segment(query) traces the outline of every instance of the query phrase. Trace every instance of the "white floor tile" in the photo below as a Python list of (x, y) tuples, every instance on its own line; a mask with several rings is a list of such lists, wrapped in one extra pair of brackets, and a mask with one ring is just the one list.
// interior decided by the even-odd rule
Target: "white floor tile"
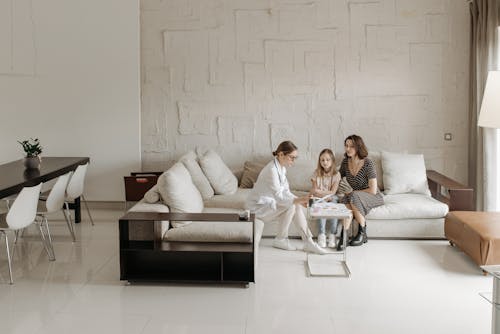
[[(118, 220), (123, 212), (108, 210), (92, 210), (96, 225), (92, 227), (84, 211), (83, 222), (76, 226), (77, 242), (72, 242), (62, 217), (54, 217), (50, 222), (56, 256), (56, 262), (49, 262), (35, 229), (31, 228), (13, 249), (14, 286), (8, 285), (8, 272), (4, 244), (0, 241), (0, 315), (1, 333), (152, 333), (226, 333), (230, 334), (273, 333), (364, 333), (490, 333), (491, 305), (477, 293), (492, 290), (492, 278), (484, 276), (476, 265), (465, 255), (445, 241), (418, 241), (370, 240), (365, 246), (348, 248), (348, 261), (352, 274), (351, 278), (307, 277), (306, 254), (301, 251), (285, 251), (272, 248), (272, 239), (263, 239), (260, 246), (256, 282), (247, 288), (236, 286), (189, 284), (130, 284), (119, 281)], [(302, 247), (301, 240), (291, 240), (298, 247)]]

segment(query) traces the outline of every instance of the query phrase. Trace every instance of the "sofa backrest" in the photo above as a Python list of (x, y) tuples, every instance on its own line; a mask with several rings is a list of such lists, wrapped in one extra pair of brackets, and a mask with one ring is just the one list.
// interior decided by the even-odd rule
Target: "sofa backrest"
[[(309, 159), (305, 160), (299, 160), (291, 167), (287, 169), (287, 178), (289, 182), (290, 188), (293, 191), (309, 191), (311, 188), (311, 178), (317, 166), (317, 162), (316, 159)], [(246, 175), (250, 175), (255, 179), (260, 171), (257, 167), (262, 168), (266, 164), (259, 159), (258, 163), (254, 161), (249, 161), (245, 162), (245, 168), (237, 174), (238, 179), (247, 178)], [(368, 157), (374, 162), (377, 174), (377, 183), (380, 190), (384, 191), (383, 177), (383, 173), (381, 161), (381, 153), (377, 151), (370, 152)], [(335, 155), (338, 170), (343, 158), (343, 152), (339, 152)]]
[[(317, 159), (302, 159), (304, 160), (299, 160), (291, 167), (287, 169), (287, 177), (291, 191), (301, 191), (308, 192), (311, 188), (311, 177), (317, 165)], [(252, 184), (260, 172), (260, 169), (269, 161), (269, 157), (257, 157), (252, 160), (246, 162), (242, 169), (232, 171), (238, 179), (238, 184), (244, 188), (246, 187), (242, 184), (240, 184), (243, 179), (251, 180), (250, 184)], [(383, 191), (384, 189), (381, 153), (378, 151), (370, 151), (369, 157), (375, 164), (377, 175), (377, 179), (378, 187)], [(336, 152), (336, 158), (337, 168), (339, 168), (343, 158), (343, 152)], [(178, 159), (184, 162), (185, 158), (188, 154), (195, 155), (194, 152), (191, 152)], [(155, 197), (155, 202), (157, 201), (157, 197)], [(195, 185), (199, 188), (198, 184)]]
[(316, 167), (316, 161), (306, 160), (299, 160), (291, 167), (287, 168), (287, 177), (289, 184), (291, 190), (296, 191), (309, 191), (312, 186), (311, 181), (311, 177), (313, 174)]

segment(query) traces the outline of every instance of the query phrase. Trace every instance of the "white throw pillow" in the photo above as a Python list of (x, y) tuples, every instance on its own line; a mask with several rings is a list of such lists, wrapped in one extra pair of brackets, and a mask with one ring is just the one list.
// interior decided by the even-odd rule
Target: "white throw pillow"
[(235, 193), (238, 187), (238, 181), (235, 175), (231, 171), (225, 164), (220, 157), (216, 152), (212, 150), (208, 150), (203, 156), (199, 158), (199, 164), (205, 175), (208, 179), (216, 194), (228, 195)]
[(386, 152), (382, 151), (382, 162), (384, 189), (386, 195), (391, 194), (414, 193), (425, 194), (430, 196), (430, 192), (428, 187), (424, 157), (420, 154), (405, 154)]
[[(169, 208), (171, 212), (201, 213), (203, 209), (203, 201), (200, 193), (192, 181), (189, 172), (182, 163), (178, 162), (158, 178), (158, 188), (162, 199)], [(171, 222), (173, 227), (182, 226), (190, 222)]]
[(194, 184), (200, 192), (203, 200), (209, 199), (214, 196), (214, 191), (209, 181), (203, 172), (197, 160), (197, 156), (194, 151), (190, 151), (178, 160), (182, 162), (190, 174)]

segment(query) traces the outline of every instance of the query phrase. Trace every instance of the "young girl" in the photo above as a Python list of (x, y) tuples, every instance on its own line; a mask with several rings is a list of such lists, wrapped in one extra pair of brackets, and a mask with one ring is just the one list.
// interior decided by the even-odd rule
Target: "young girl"
[[(337, 202), (336, 194), (341, 178), (336, 169), (335, 158), (333, 152), (329, 149), (323, 149), (319, 155), (317, 167), (311, 179), (312, 184), (311, 195), (317, 197), (323, 197), (329, 195), (331, 195), (328, 200)], [(322, 247), (326, 247), (326, 218), (321, 218), (319, 222), (318, 246)], [(335, 247), (335, 237), (338, 221), (337, 219), (328, 219), (330, 227), (328, 241), (328, 247)]]

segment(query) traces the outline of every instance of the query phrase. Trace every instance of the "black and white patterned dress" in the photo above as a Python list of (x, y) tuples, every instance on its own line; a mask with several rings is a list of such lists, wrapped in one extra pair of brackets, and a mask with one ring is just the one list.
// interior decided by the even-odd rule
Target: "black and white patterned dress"
[(372, 208), (380, 206), (384, 204), (383, 197), (377, 186), (377, 192), (375, 195), (364, 191), (358, 191), (369, 188), (369, 179), (376, 178), (376, 169), (373, 161), (367, 158), (364, 159), (363, 165), (356, 175), (351, 174), (348, 167), (348, 158), (344, 158), (341, 164), (340, 171), (341, 177), (346, 177), (347, 181), (354, 191), (349, 194), (347, 194), (339, 201), (345, 204), (350, 204), (355, 206), (363, 216), (366, 216)]

